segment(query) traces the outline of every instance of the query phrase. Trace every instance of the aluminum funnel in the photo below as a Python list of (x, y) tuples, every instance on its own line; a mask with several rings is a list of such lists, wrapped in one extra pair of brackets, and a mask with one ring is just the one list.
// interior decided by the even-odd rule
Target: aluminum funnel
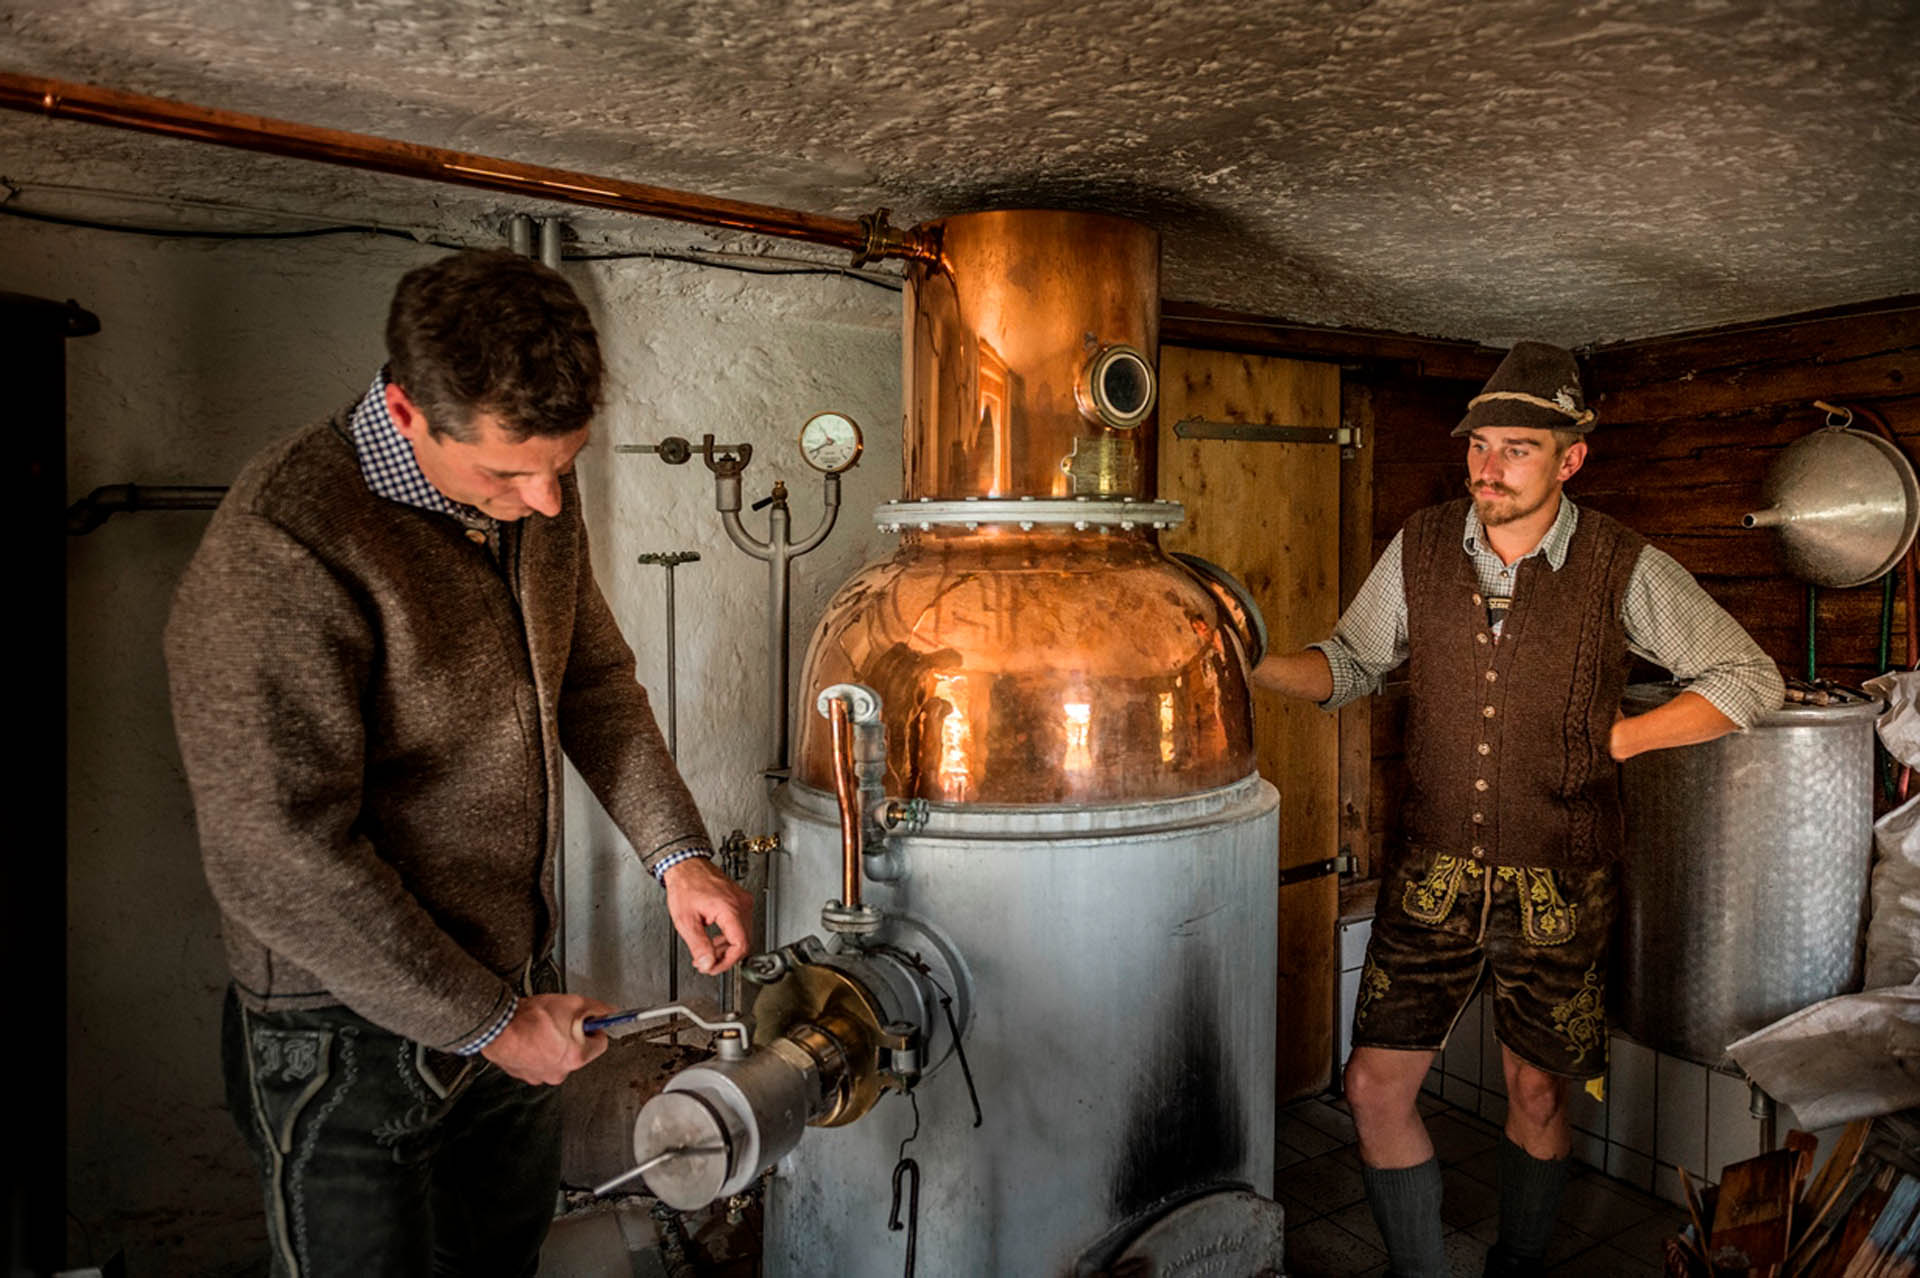
[(1890, 570), (1911, 545), (1920, 522), (1920, 488), (1912, 465), (1898, 448), (1873, 433), (1831, 425), (1807, 435), (1788, 447), (1769, 470), (1764, 489), (1767, 507), (1743, 516), (1742, 526), (1772, 528), (1785, 565), (1797, 578), (1823, 587), (1849, 587), (1872, 581)]

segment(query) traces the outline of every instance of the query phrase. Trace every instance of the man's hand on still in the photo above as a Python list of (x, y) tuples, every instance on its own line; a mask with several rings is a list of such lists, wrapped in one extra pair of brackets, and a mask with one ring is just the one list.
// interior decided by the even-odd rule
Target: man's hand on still
[[(721, 872), (708, 858), (695, 857), (670, 867), (664, 875), (668, 910), (675, 929), (686, 944), (695, 969), (708, 975), (727, 971), (748, 953), (753, 897)], [(708, 925), (718, 927), (720, 936), (708, 937)]]
[(585, 1035), (580, 1024), (588, 1017), (608, 1014), (617, 1010), (602, 1002), (581, 996), (562, 994), (540, 994), (522, 997), (509, 1024), (494, 1041), (481, 1050), (481, 1055), (517, 1080), (534, 1084), (558, 1085), (569, 1074), (605, 1051), (608, 1041), (604, 1035)]

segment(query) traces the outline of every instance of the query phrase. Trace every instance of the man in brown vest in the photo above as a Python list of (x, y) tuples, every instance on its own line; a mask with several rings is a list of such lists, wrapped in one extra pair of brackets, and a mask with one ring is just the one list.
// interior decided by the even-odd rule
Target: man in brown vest
[[(1568, 1085), (1605, 1077), (1607, 945), (1616, 907), (1622, 824), (1616, 762), (1644, 751), (1700, 743), (1742, 728), (1781, 703), (1784, 688), (1775, 666), (1678, 563), (1609, 517), (1574, 506), (1561, 489), (1583, 464), (1595, 415), (1586, 407), (1572, 354), (1541, 342), (1517, 343), (1452, 434), (1468, 436), (1467, 497), (1415, 513), (1382, 557), (1329, 640), (1297, 653), (1269, 656), (1252, 672), (1255, 684), (1332, 708), (1376, 690), (1385, 673), (1409, 662), (1410, 702), (1405, 746), (1410, 773), (1404, 842), (1389, 852), (1357, 1004), (1345, 1088), (1356, 1121), (1368, 1197), (1398, 1278), (1444, 1276), (1440, 1171), (1415, 1102), (1435, 1055), (1484, 980), (1489, 981), (1510, 1106), (1499, 1160), (1501, 1231), (1486, 1263), (1489, 1276), (1539, 1272), (1568, 1170)], [(1690, 687), (1660, 708), (1623, 719), (1620, 702), (1630, 650), (1663, 665)]]

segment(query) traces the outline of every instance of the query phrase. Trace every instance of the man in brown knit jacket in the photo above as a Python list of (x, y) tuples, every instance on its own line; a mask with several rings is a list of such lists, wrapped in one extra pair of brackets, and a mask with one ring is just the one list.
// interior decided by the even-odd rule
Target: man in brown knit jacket
[[(1510, 1105), (1499, 1155), (1500, 1235), (1486, 1262), (1489, 1276), (1540, 1272), (1566, 1174), (1571, 1138), (1566, 1107), (1569, 1086), (1606, 1075), (1605, 978), (1623, 832), (1616, 762), (1645, 751), (1702, 742), (1744, 727), (1780, 704), (1784, 687), (1772, 663), (1675, 561), (1605, 515), (1576, 508), (1561, 488), (1583, 465), (1595, 416), (1586, 406), (1572, 354), (1540, 342), (1515, 345), (1453, 433), (1467, 436), (1467, 497), (1416, 513), (1385, 552), (1329, 641), (1262, 661), (1252, 675), (1258, 685), (1333, 707), (1376, 690), (1385, 672), (1409, 664), (1408, 772), (1404, 842), (1389, 850), (1357, 1005), (1345, 1086), (1358, 1131), (1367, 1196), (1399, 1278), (1446, 1276), (1440, 1211), (1441, 1175), (1415, 1101), (1435, 1055), (1480, 987), (1488, 983)], [(1629, 651), (1662, 664), (1690, 686), (1656, 711), (1622, 719), (1621, 696)]]
[(389, 361), (357, 404), (266, 449), (237, 478), (180, 584), (165, 637), (175, 722), (233, 975), (222, 1041), (230, 1107), (261, 1167), (276, 1275), (533, 1274), (559, 1185), (559, 1082), (606, 1048), (580, 1024), (606, 1005), (556, 990), (554, 863), (560, 852), (563, 759), (570, 759), (665, 889), (668, 912), (701, 971), (725, 971), (746, 952), (750, 898), (713, 866), (705, 828), (657, 730), (630, 653), (594, 580), (572, 466), (600, 400), (601, 360), (588, 312), (559, 274), (510, 253), (464, 253), (410, 272), (397, 287), (387, 326)]

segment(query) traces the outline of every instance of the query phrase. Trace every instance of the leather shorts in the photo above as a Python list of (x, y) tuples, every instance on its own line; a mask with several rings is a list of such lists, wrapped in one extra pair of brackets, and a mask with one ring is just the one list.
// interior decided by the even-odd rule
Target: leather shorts
[(1354, 1015), (1353, 1046), (1439, 1051), (1484, 981), (1491, 983), (1496, 1036), (1520, 1059), (1550, 1074), (1581, 1080), (1604, 1076), (1607, 1066), (1606, 983), (1609, 945), (1618, 908), (1618, 868), (1612, 863), (1594, 868), (1548, 869), (1490, 865), (1470, 857), (1408, 848), (1383, 880)]

